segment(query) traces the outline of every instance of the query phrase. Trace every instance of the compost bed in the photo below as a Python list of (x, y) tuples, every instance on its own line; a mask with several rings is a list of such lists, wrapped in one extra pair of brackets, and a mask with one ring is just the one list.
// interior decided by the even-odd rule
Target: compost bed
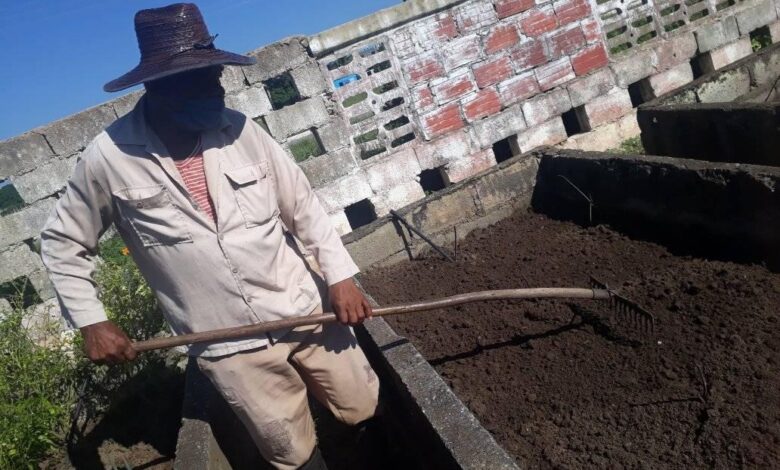
[[(780, 276), (763, 267), (675, 255), (662, 245), (630, 239), (606, 226), (585, 227), (521, 211), (489, 228), (476, 230), (460, 244), (457, 263), (446, 262), (433, 252), (417, 260), (363, 274), (362, 283), (384, 305), (477, 290), (522, 287), (588, 286), (588, 275), (594, 275), (656, 314), (655, 336), (646, 337), (613, 319), (607, 306), (596, 302), (530, 301), (474, 304), (449, 310), (393, 317), (388, 320), (399, 333), (408, 337), (505, 449), (526, 467), (717, 467), (780, 467), (780, 340), (777, 335), (780, 300)], [(583, 313), (573, 319), (574, 309)]]

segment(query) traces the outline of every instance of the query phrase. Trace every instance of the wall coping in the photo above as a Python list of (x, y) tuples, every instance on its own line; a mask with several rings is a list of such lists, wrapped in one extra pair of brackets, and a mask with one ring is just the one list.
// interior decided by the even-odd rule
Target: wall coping
[(436, 12), (464, 2), (467, 0), (410, 0), (397, 5), (383, 9), (371, 14), (332, 28), (309, 37), (309, 47), (311, 52), (318, 57), (325, 55), (330, 52), (355, 42)]

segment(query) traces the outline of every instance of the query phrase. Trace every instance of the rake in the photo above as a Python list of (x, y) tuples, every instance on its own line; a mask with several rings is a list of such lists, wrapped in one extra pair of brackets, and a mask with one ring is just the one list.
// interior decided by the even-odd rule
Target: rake
[[(654, 317), (644, 309), (613, 291), (591, 277), (593, 288), (532, 288), (478, 291), (441, 298), (373, 309), (373, 316), (377, 317), (426, 311), (477, 302), (486, 301), (532, 299), (570, 299), (607, 301), (620, 319), (632, 318), (631, 322), (645, 331), (652, 331), (654, 324)], [(161, 337), (133, 343), (134, 349), (138, 352), (148, 351), (198, 343), (231, 340), (257, 336), (266, 332), (303, 326), (337, 322), (336, 314), (330, 312), (317, 315), (312, 315), (250, 325), (168, 337)]]

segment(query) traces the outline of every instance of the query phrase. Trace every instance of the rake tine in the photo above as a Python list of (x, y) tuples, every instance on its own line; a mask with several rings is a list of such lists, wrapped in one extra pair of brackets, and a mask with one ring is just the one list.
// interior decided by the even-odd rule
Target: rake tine
[(655, 318), (650, 312), (634, 302), (620, 295), (603, 283), (590, 275), (590, 284), (594, 288), (607, 290), (610, 295), (610, 306), (618, 323), (627, 324), (643, 333), (649, 334), (653, 334), (655, 329)]

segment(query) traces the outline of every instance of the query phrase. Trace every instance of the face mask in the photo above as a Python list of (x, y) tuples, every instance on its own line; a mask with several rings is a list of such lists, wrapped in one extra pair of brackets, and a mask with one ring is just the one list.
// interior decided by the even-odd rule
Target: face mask
[(208, 97), (206, 98), (191, 98), (178, 102), (174, 105), (168, 99), (164, 100), (164, 104), (169, 118), (177, 128), (192, 132), (202, 132), (217, 129), (223, 124), (225, 118), (224, 113), (225, 106), (223, 97)]

